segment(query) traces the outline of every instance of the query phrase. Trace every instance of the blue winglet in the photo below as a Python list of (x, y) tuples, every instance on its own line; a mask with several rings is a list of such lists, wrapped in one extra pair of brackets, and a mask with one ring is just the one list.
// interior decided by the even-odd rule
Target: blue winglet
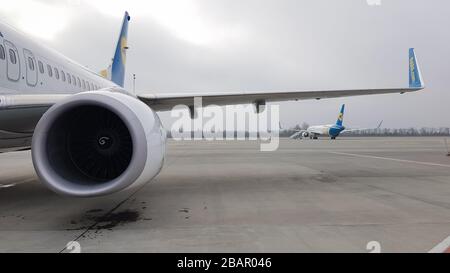
[(419, 89), (420, 88), (424, 88), (424, 84), (420, 68), (417, 59), (414, 49), (415, 48), (410, 48), (409, 51), (409, 87), (411, 88), (415, 88)]

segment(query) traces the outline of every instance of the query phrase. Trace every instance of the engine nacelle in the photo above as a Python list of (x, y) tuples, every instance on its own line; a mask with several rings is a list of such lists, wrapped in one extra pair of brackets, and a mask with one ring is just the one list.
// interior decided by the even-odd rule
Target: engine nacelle
[(166, 135), (159, 118), (148, 106), (134, 97), (119, 93), (106, 91), (80, 93), (56, 104), (47, 111), (36, 126), (32, 142), (32, 158), (35, 169), (41, 181), (52, 190), (63, 195), (79, 197), (91, 197), (109, 194), (146, 183), (156, 176), (161, 170), (164, 160)]
[(309, 137), (309, 133), (307, 132), (303, 132), (302, 136), (305, 138)]

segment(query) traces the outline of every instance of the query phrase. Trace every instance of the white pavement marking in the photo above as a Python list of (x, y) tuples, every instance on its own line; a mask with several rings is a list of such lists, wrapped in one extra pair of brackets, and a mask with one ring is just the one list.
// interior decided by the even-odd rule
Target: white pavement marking
[(444, 164), (435, 163), (429, 162), (425, 162), (417, 161), (407, 160), (392, 158), (375, 156), (356, 154), (347, 153), (337, 152), (328, 152), (332, 154), (333, 154), (349, 156), (365, 158), (378, 159), (394, 161), (398, 162), (409, 163), (419, 164), (421, 165), (434, 166), (445, 167), (450, 168), (450, 165)]
[(450, 248), (450, 236), (447, 238), (432, 249), (428, 252), (431, 253), (443, 253), (447, 252)]

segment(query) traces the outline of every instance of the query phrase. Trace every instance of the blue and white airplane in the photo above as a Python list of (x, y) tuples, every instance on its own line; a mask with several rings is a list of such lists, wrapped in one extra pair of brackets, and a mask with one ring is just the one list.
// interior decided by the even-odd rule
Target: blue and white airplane
[(166, 135), (157, 112), (171, 110), (175, 105), (184, 104), (193, 109), (194, 97), (202, 97), (205, 105), (247, 104), (252, 103), (259, 107), (267, 102), (395, 93), (407, 93), (424, 89), (423, 83), (414, 51), (410, 49), (410, 61), (409, 65), (410, 81), (408, 87), (379, 89), (282, 91), (274, 92), (239, 92), (219, 93), (215, 92), (173, 93), (138, 92), (138, 96), (124, 88), (124, 84), (128, 27), (130, 19), (129, 13), (125, 13), (113, 60), (109, 68), (101, 73), (96, 73), (55, 51), (17, 31), (5, 23), (0, 23), (0, 150), (7, 151), (31, 149), (33, 164), (40, 181), (53, 191), (64, 195), (78, 197), (90, 197), (110, 194), (141, 185), (150, 181), (159, 173), (164, 163)]
[(343, 104), (340, 111), (338, 118), (335, 124), (325, 125), (319, 125), (311, 126), (304, 130), (297, 130), (295, 134), (293, 134), (290, 138), (296, 139), (297, 138), (305, 138), (318, 139), (319, 136), (323, 136), (330, 137), (334, 140), (342, 133), (349, 132), (359, 131), (371, 129), (379, 129), (382, 124), (382, 120), (376, 128), (362, 128), (348, 129), (343, 126), (343, 120), (344, 116), (345, 104)]

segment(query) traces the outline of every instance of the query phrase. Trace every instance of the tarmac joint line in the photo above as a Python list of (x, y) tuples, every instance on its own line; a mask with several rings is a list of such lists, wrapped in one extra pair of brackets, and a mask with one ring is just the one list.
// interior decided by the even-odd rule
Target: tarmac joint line
[(334, 154), (339, 155), (356, 157), (374, 159), (388, 160), (391, 161), (406, 163), (420, 164), (421, 165), (434, 166), (450, 168), (450, 165), (430, 162), (426, 162), (409, 160), (399, 159), (387, 157), (373, 156), (369, 155), (357, 154), (350, 153), (336, 152), (329, 152), (330, 154)]

